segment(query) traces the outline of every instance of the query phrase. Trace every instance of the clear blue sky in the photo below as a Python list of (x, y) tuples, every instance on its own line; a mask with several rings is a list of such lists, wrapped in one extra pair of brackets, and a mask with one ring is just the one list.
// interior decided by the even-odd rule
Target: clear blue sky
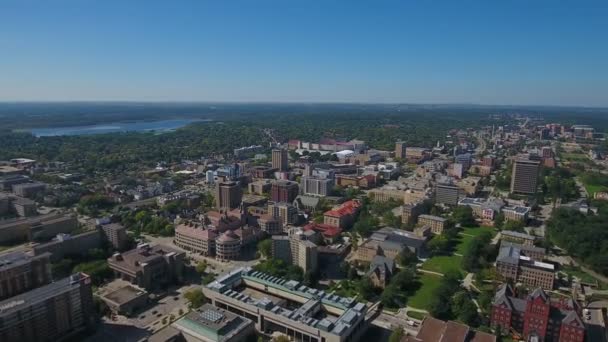
[(542, 1), (530, 0), (438, 1), (422, 0), (412, 1), (260, 0), (240, 1), (218, 0), (211, 1), (9, 0), (0, 0), (0, 101), (53, 100), (220, 101), (380, 102), (508, 104), (535, 104), (608, 106), (608, 1)]

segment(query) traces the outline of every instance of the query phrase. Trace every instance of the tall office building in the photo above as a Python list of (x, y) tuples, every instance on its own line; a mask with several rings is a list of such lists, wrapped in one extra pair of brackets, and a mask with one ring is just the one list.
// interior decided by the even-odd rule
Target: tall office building
[(299, 191), (298, 183), (292, 181), (280, 180), (276, 181), (272, 184), (271, 191), (271, 200), (275, 202), (287, 202), (292, 203), (298, 195)]
[(303, 176), (301, 179), (302, 194), (310, 194), (314, 195), (327, 196), (331, 194), (334, 184), (334, 180), (332, 179), (323, 178), (311, 176)]
[(405, 142), (401, 141), (397, 141), (395, 147), (395, 157), (398, 158), (405, 159), (406, 157), (406, 146)]
[(518, 159), (514, 161), (511, 182), (511, 188), (510, 186), (511, 193), (526, 194), (532, 194), (536, 193), (538, 183), (538, 179), (540, 167), (540, 161), (524, 159)]
[(298, 216), (298, 212), (297, 208), (290, 203), (284, 202), (268, 202), (268, 214), (274, 218), (279, 219), (284, 227), (288, 226), (288, 225), (296, 223)]
[(0, 302), (0, 341), (15, 341), (26, 342), (49, 341), (63, 341), (71, 338), (88, 327), (92, 327), (95, 322), (95, 316), (90, 276), (82, 273), (78, 273), (68, 277), (54, 282), (13, 297)]
[(288, 171), (288, 154), (286, 149), (273, 149), (272, 152), (272, 167), (273, 169), (277, 169), (280, 171)]
[(242, 190), (238, 182), (221, 182), (216, 184), (216, 194), (215, 198), (216, 202), (216, 207), (221, 210), (228, 210), (238, 208), (242, 200)]
[(0, 300), (14, 296), (52, 282), (50, 259), (50, 253), (45, 253), (35, 256), (31, 256), (22, 252), (13, 252), (0, 255)]
[(458, 203), (461, 192), (460, 188), (454, 185), (450, 184), (437, 184), (435, 190), (435, 202), (441, 204), (453, 205), (457, 205)]

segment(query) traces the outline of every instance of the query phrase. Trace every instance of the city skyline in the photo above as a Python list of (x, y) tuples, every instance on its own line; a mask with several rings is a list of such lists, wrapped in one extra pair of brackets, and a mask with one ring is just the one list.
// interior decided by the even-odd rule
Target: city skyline
[(458, 4), (447, 2), (429, 4), (386, 2), (371, 4), (344, 2), (320, 3), (289, 3), (270, 1), (247, 3), (182, 2), (179, 6), (165, 2), (125, 3), (118, 2), (88, 3), (79, 2), (41, 3), (9, 1), (0, 4), (0, 50), (4, 51), (0, 71), (0, 101), (250, 102), (327, 103), (406, 103), (431, 104), (534, 105), (608, 107), (608, 47), (601, 43), (608, 30), (605, 20), (608, 4), (598, 1), (564, 3), (519, 1), (500, 4), (475, 1)]

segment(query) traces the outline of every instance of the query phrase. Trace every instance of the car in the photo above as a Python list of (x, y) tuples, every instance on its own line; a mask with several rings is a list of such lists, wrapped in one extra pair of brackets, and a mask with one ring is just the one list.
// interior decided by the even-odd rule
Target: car
[(162, 313), (159, 313), (155, 316), (159, 317), (162, 317)]
[(139, 319), (143, 319), (147, 316), (144, 314), (140, 316), (139, 315)]
[(176, 296), (172, 298), (176, 301), (179, 300), (179, 296)]
[(155, 310), (151, 312), (153, 313), (152, 314), (154, 315), (158, 313), (158, 312), (159, 311)]

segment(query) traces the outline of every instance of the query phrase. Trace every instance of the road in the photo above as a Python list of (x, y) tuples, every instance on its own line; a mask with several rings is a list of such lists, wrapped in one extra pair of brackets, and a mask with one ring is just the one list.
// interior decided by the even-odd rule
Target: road
[(417, 335), (419, 328), (410, 326), (406, 322), (408, 318), (396, 316), (383, 312), (370, 323), (376, 326), (390, 330), (394, 330), (398, 327), (402, 327), (408, 334), (415, 336)]

